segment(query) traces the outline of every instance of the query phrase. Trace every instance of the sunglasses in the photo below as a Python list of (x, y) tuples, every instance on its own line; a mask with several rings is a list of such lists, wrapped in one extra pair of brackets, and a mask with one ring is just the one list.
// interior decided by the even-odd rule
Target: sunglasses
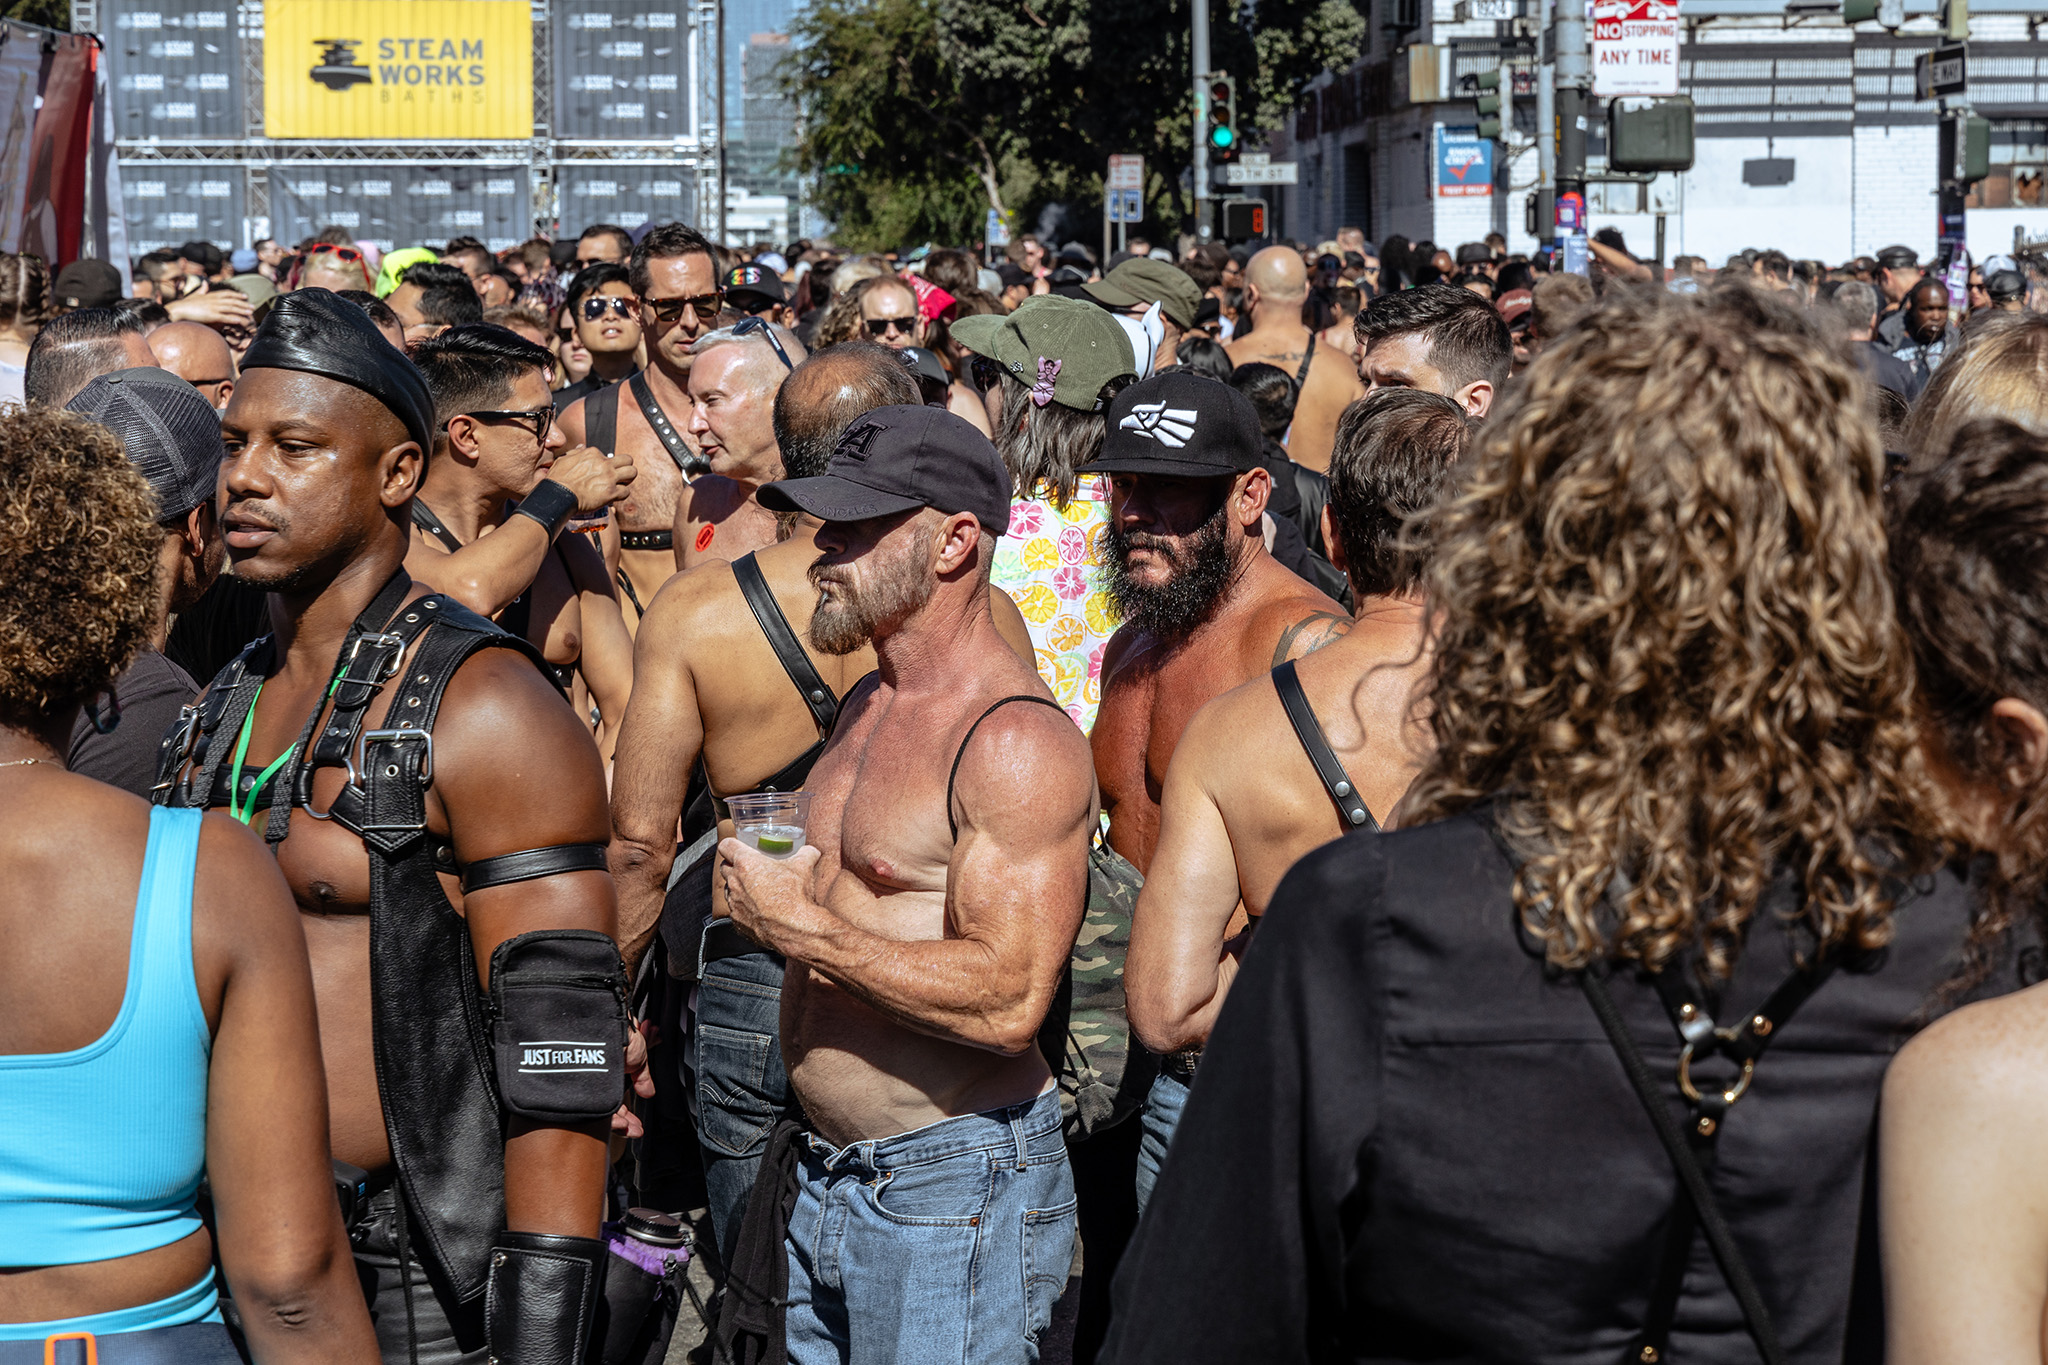
[(915, 315), (906, 317), (866, 319), (865, 324), (866, 333), (871, 337), (878, 338), (885, 336), (892, 329), (905, 336), (912, 335), (918, 319)]
[(699, 321), (710, 321), (716, 318), (722, 306), (722, 295), (716, 292), (704, 295), (666, 299), (650, 298), (643, 301), (661, 323), (670, 324), (679, 320), (686, 308), (694, 312)]
[(598, 322), (608, 311), (623, 321), (631, 319), (637, 302), (629, 296), (608, 296), (590, 295), (581, 300), (580, 311), (582, 319), (587, 322)]
[(740, 320), (731, 330), (736, 339), (759, 333), (765, 338), (787, 370), (794, 370), (793, 362), (775, 334), (771, 325), (759, 317), (750, 316)]
[(327, 243), (316, 243), (311, 247), (309, 255), (331, 254), (346, 262), (359, 263), (364, 260), (363, 252), (355, 248)]
[(774, 299), (755, 294), (743, 294), (729, 298), (728, 303), (740, 312), (749, 316), (757, 316), (768, 312), (778, 306)]
[(970, 371), (972, 380), (975, 387), (984, 393), (994, 391), (1006, 369), (997, 360), (976, 354), (971, 357)]
[(533, 434), (538, 442), (545, 443), (552, 428), (557, 411), (557, 405), (550, 403), (538, 408), (526, 410), (478, 410), (461, 414), (476, 420), (505, 421), (523, 425), (526, 421), (534, 422)]

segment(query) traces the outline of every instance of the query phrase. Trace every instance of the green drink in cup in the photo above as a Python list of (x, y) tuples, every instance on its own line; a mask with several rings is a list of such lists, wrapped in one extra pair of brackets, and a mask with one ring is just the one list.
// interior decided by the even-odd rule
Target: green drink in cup
[(804, 846), (810, 796), (807, 791), (789, 793), (761, 792), (732, 797), (727, 802), (738, 839), (770, 858), (785, 859), (792, 857)]

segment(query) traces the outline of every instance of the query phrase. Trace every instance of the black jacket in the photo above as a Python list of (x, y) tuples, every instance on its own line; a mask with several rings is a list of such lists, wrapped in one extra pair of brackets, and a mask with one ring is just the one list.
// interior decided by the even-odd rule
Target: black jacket
[[(1304, 858), (1280, 885), (1214, 1031), (1155, 1193), (1119, 1272), (1107, 1358), (1119, 1364), (1196, 1361), (1496, 1362), (1621, 1365), (1644, 1311), (1678, 1180), (1601, 1026), (1575, 981), (1548, 969), (1512, 910), (1510, 866), (1481, 811), (1381, 836), (1357, 832)], [(1725, 1117), (1713, 1185), (1774, 1317), (1788, 1359), (1806, 1365), (1881, 1358), (1869, 1155), (1879, 1089), (1887, 1064), (1957, 963), (1970, 905), (1962, 881), (1943, 873), (1903, 899), (1894, 944), (1874, 962), (1836, 971), (1780, 1031), (1746, 1095)], [(1759, 1357), (1704, 1239), (1696, 1240), (1668, 1359), (1675, 1365), (1753, 1364)], [(1782, 879), (1759, 911), (1731, 982), (1709, 1012), (1731, 1022), (1757, 1006), (1790, 973), (1792, 940), (1777, 918), (1794, 903)], [(1611, 992), (1678, 1116), (1677, 1033), (1647, 979), (1620, 971)], [(2009, 961), (1981, 994), (2020, 985)]]

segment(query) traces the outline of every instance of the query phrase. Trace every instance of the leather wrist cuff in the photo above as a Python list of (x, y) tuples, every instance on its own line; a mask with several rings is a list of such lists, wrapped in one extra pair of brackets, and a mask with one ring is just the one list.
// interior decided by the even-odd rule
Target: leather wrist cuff
[(599, 1328), (607, 1250), (601, 1239), (506, 1231), (495, 1237), (488, 1272), (485, 1308), (489, 1357), (499, 1365), (584, 1365)]
[(546, 529), (551, 539), (559, 535), (569, 519), (577, 512), (579, 505), (576, 494), (565, 485), (552, 480), (543, 480), (527, 498), (522, 499), (514, 510), (516, 514), (527, 516), (539, 523)]

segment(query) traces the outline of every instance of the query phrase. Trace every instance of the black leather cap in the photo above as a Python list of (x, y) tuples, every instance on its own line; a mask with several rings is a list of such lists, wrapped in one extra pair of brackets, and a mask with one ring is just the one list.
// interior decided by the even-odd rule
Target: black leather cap
[(426, 381), (412, 361), (388, 341), (359, 306), (325, 289), (303, 288), (277, 297), (239, 366), (242, 373), (267, 367), (315, 374), (353, 386), (376, 398), (398, 417), (425, 452), (432, 450), (434, 404)]

